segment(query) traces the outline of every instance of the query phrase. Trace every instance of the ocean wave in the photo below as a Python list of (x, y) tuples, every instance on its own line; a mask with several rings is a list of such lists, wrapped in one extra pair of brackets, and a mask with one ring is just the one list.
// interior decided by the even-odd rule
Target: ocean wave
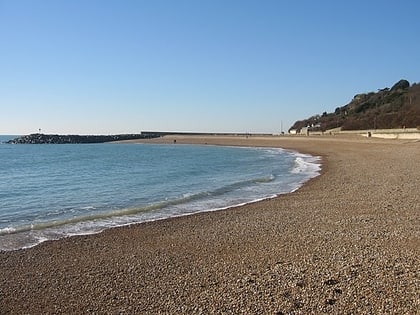
[[(91, 221), (98, 221), (115, 217), (131, 216), (146, 213), (154, 212), (165, 208), (189, 203), (207, 198), (211, 198), (224, 195), (231, 192), (253, 184), (268, 183), (274, 180), (274, 176), (272, 175), (265, 177), (261, 177), (249, 180), (239, 181), (222, 187), (218, 189), (196, 193), (191, 193), (183, 194), (182, 197), (170, 200), (167, 200), (139, 207), (133, 207), (113, 210), (111, 211), (98, 212), (66, 218), (59, 220), (53, 220), (42, 222), (35, 222), (28, 224), (12, 227), (8, 227), (0, 229), (0, 236), (32, 231), (40, 231), (54, 228), (58, 228), (63, 226)], [(94, 207), (85, 207), (94, 210)]]
[(311, 175), (318, 175), (321, 169), (320, 158), (315, 156), (300, 154), (296, 154), (295, 161), (294, 159), (294, 164), (290, 172), (294, 174), (298, 174), (301, 173)]
[[(252, 154), (239, 155), (227, 160), (226, 148), (223, 148), (223, 156), (218, 165), (224, 166), (216, 177), (208, 164), (195, 164), (199, 171), (194, 174), (199, 179), (187, 181), (182, 171), (191, 166), (186, 164), (173, 166), (164, 170), (183, 180), (179, 185), (168, 180), (162, 168), (165, 163), (161, 160), (152, 178), (152, 189), (148, 186), (141, 186), (137, 181), (131, 181), (134, 176), (122, 181), (119, 177), (112, 181), (113, 185), (124, 186), (128, 191), (113, 192), (113, 186), (99, 191), (99, 198), (87, 199), (83, 198), (83, 202), (70, 198), (65, 199), (70, 203), (65, 204), (61, 199), (54, 199), (51, 205), (58, 206), (31, 217), (27, 216), (21, 220), (3, 222), (0, 231), (0, 250), (10, 250), (34, 246), (45, 241), (76, 235), (94, 234), (108, 228), (187, 215), (199, 212), (226, 209), (270, 198), (296, 190), (310, 178), (317, 176), (321, 168), (320, 158), (302, 154), (292, 151), (274, 148), (247, 148)], [(208, 156), (211, 152), (205, 150), (203, 156), (209, 157), (210, 165), (214, 166), (215, 161)], [(97, 185), (90, 190), (83, 187), (83, 191), (96, 191)], [(169, 156), (173, 157), (176, 152), (170, 152)], [(151, 193), (144, 197), (143, 192)], [(200, 149), (210, 150), (206, 146)], [(253, 154), (258, 150), (262, 154)]]
[(16, 228), (12, 227), (8, 227), (4, 228), (1, 228), (0, 231), (0, 236), (3, 235), (17, 233)]

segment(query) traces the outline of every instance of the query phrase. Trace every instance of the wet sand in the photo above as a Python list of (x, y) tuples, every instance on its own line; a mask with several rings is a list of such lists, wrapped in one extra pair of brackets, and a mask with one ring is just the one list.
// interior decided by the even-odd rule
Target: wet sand
[(0, 314), (92, 313), (103, 314), (320, 314), (417, 314), (420, 307), (420, 193), (420, 141), (382, 140), (352, 136), (270, 137), (188, 137), (182, 136), (151, 140), (157, 142), (196, 143), (282, 147), (323, 156), (323, 173), (294, 193), (240, 207), (107, 230), (100, 234), (74, 237), (44, 243), (30, 249), (0, 253)]

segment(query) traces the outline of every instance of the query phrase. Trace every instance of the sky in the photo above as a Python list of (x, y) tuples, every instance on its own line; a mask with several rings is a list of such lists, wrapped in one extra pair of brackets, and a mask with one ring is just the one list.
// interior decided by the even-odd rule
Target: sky
[(147, 1), (73, 0), (69, 1), (43, 0), (0, 0), (0, 133), (17, 135), (37, 132), (67, 134), (115, 134), (148, 131), (281, 133), (291, 127), (294, 122), (324, 112), (333, 112), (336, 107), (345, 105), (357, 94), (391, 86), (401, 78), (412, 82), (420, 82), (420, 0), (395, 1), (357, 0), (348, 1), (306, 0), (293, 1), (247, 0), (153, 0)]

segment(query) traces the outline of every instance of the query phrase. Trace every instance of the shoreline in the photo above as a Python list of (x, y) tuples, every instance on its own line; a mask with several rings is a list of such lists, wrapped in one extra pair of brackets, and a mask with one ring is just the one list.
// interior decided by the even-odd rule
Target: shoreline
[[(321, 175), (309, 180), (295, 192), (238, 207), (143, 223), (107, 230), (98, 234), (79, 236), (43, 243), (29, 249), (0, 253), (0, 265), (3, 271), (0, 277), (0, 313), (114, 312), (139, 313), (273, 313), (277, 312), (318, 313), (368, 312), (377, 313), (413, 313), (420, 307), (418, 298), (419, 242), (419, 198), (416, 193), (419, 186), (419, 169), (416, 160), (420, 151), (419, 142), (331, 136), (301, 138), (271, 137), (258, 138), (212, 137), (176, 137), (176, 143), (267, 146), (279, 147), (322, 157)], [(149, 141), (170, 143), (174, 138), (166, 137)]]
[[(202, 212), (213, 212), (226, 210), (254, 203), (273, 198), (296, 191), (310, 179), (320, 175), (322, 165), (319, 157), (301, 153), (295, 150), (285, 150), (275, 147), (257, 147), (253, 146), (252, 148), (264, 150), (269, 150), (274, 149), (291, 155), (295, 160), (295, 164), (291, 173), (295, 173), (301, 176), (288, 185), (287, 191), (283, 185), (274, 190), (270, 190), (267, 188), (251, 198), (247, 195), (241, 195), (241, 199), (229, 199), (228, 196), (224, 196), (225, 203), (214, 203), (205, 207), (197, 207), (193, 210), (190, 209), (191, 205), (188, 201), (182, 201), (183, 198), (156, 201), (154, 204), (142, 205), (133, 204), (123, 208), (113, 209), (112, 212), (102, 212), (77, 216), (61, 220), (57, 219), (38, 223), (24, 225), (2, 229), (0, 229), (0, 252), (14, 251), (18, 250), (31, 248), (48, 241), (56, 241), (65, 238), (81, 235), (89, 235), (101, 233), (108, 229), (162, 220), (196, 214)], [(123, 217), (128, 214), (133, 214), (136, 209), (142, 213), (144, 208), (154, 208), (153, 215), (147, 216), (144, 215), (140, 218), (117, 222), (119, 217)], [(76, 232), (71, 226), (79, 223), (95, 221), (94, 226), (90, 226), (89, 229), (78, 229)], [(174, 204), (183, 204), (184, 211), (172, 212), (162, 211)], [(234, 146), (222, 145), (225, 147), (249, 149), (249, 146)], [(101, 223), (101, 219), (113, 218), (113, 223)], [(42, 233), (34, 237), (30, 234), (33, 230)], [(204, 146), (200, 144), (182, 144), (186, 146)], [(285, 181), (280, 183), (285, 186)], [(165, 146), (173, 144), (162, 144)], [(212, 195), (212, 190), (208, 192)], [(188, 200), (190, 196), (184, 198)]]

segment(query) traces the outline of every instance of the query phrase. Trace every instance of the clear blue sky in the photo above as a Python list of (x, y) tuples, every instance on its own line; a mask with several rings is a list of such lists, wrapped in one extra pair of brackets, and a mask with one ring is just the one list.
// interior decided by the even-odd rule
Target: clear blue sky
[(420, 82), (420, 1), (372, 1), (366, 0), (338, 1), (190, 0), (110, 1), (106, 0), (36, 1), (0, 0), (0, 134), (24, 134), (37, 132), (40, 127), (44, 133), (73, 133), (90, 134), (135, 133), (145, 130), (217, 132), (260, 132), (279, 133), (282, 121), (284, 132), (296, 121), (325, 111), (329, 112), (349, 102), (354, 94), (391, 86), (401, 78), (414, 82)]

